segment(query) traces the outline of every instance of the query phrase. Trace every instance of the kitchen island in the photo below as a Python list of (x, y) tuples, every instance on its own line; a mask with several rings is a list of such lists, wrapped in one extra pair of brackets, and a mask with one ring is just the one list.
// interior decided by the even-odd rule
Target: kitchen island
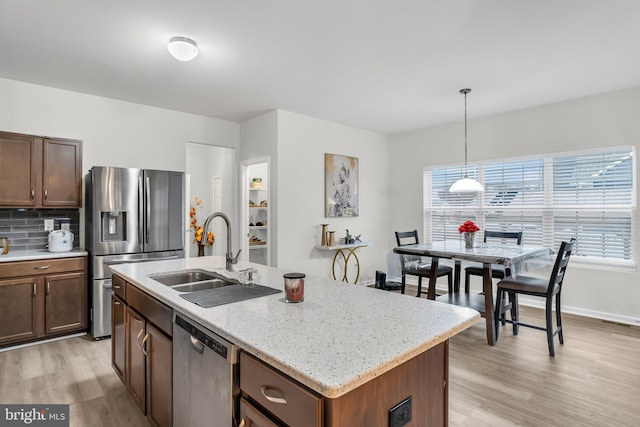
[[(157, 274), (192, 269), (203, 269), (234, 277), (238, 274), (224, 271), (224, 257), (200, 257), (194, 258), (113, 266), (113, 270), (128, 283), (180, 314), (235, 344), (246, 354), (290, 378), (321, 398), (319, 420), (307, 425), (388, 425), (389, 409), (411, 397), (408, 405), (403, 407), (405, 420), (408, 416), (415, 425), (447, 425), (448, 339), (479, 321), (479, 313), (474, 310), (359, 286), (350, 285), (312, 276), (306, 276), (304, 303), (285, 304), (283, 292), (210, 308), (203, 308), (182, 298), (177, 291), (149, 277)], [(261, 284), (278, 289), (283, 288), (283, 274), (292, 272), (240, 261), (235, 270), (251, 267), (260, 271)]]

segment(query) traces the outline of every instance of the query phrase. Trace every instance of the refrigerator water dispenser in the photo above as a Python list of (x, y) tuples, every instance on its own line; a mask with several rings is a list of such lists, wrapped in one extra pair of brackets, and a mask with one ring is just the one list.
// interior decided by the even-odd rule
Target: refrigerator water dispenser
[(127, 241), (126, 228), (126, 220), (127, 212), (117, 212), (111, 211), (109, 212), (101, 212), (101, 237), (103, 242), (116, 241)]

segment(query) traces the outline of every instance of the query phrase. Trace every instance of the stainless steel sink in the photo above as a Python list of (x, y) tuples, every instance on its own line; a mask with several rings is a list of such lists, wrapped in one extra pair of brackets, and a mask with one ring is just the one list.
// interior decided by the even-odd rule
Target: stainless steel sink
[(170, 286), (180, 285), (188, 283), (197, 282), (219, 278), (212, 273), (205, 270), (197, 269), (185, 270), (177, 272), (166, 273), (153, 275), (149, 277), (165, 285)]
[(222, 287), (233, 284), (235, 283), (218, 279), (209, 280), (198, 282), (189, 283), (176, 285), (170, 287), (180, 292), (192, 292), (207, 289), (213, 289)]
[(229, 285), (237, 284), (237, 281), (226, 277), (217, 273), (201, 269), (192, 269), (175, 272), (155, 274), (148, 277), (172, 288), (179, 292), (193, 292), (206, 289), (211, 289), (223, 287)]

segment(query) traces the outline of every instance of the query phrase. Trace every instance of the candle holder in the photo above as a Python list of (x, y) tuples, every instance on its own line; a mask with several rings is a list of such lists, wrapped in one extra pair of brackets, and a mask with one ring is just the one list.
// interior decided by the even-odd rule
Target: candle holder
[(321, 224), (322, 228), (321, 233), (321, 245), (323, 246), (327, 246), (327, 230), (328, 224)]

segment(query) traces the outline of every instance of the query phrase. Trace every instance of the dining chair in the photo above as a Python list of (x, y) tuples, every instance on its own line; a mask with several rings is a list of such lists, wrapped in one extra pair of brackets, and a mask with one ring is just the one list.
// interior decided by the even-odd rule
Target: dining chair
[[(487, 243), (487, 239), (498, 241), (499, 239), (503, 244), (505, 240), (514, 241), (517, 245), (521, 245), (523, 235), (522, 231), (516, 232), (509, 232), (485, 230), (484, 233), (484, 243)], [(483, 268), (480, 264), (479, 266), (473, 265), (465, 268), (465, 293), (469, 294), (470, 288), (470, 277), (471, 275), (483, 277)], [(492, 265), (492, 278), (503, 279), (511, 275), (510, 268), (502, 265)]]
[[(496, 314), (495, 318), (496, 330), (496, 341), (499, 333), (498, 320), (499, 316), (504, 324), (505, 318), (504, 312), (501, 308), (504, 294), (508, 293), (511, 304), (511, 320), (505, 320), (513, 324), (513, 334), (517, 336), (519, 325), (545, 331), (547, 336), (549, 355), (555, 356), (553, 336), (558, 335), (560, 344), (564, 344), (561, 315), (561, 293), (563, 281), (570, 256), (575, 246), (575, 237), (568, 242), (562, 241), (549, 280), (527, 276), (506, 277), (497, 284)], [(517, 298), (518, 294), (541, 297), (546, 299), (545, 310), (546, 327), (526, 323), (519, 321), (519, 310)], [(554, 330), (552, 322), (552, 303), (555, 296), (556, 326)]]
[[(402, 276), (401, 285), (401, 293), (405, 294), (406, 279), (406, 275), (418, 276), (418, 286), (417, 297), (426, 292), (422, 292), (422, 277), (430, 278), (431, 269), (431, 262), (423, 263), (420, 256), (405, 255), (401, 254), (400, 259)], [(397, 246), (403, 246), (420, 243), (417, 230), (402, 232), (395, 232)], [(445, 265), (439, 265), (436, 273), (436, 277), (448, 276), (448, 292), (453, 293), (453, 268)]]

